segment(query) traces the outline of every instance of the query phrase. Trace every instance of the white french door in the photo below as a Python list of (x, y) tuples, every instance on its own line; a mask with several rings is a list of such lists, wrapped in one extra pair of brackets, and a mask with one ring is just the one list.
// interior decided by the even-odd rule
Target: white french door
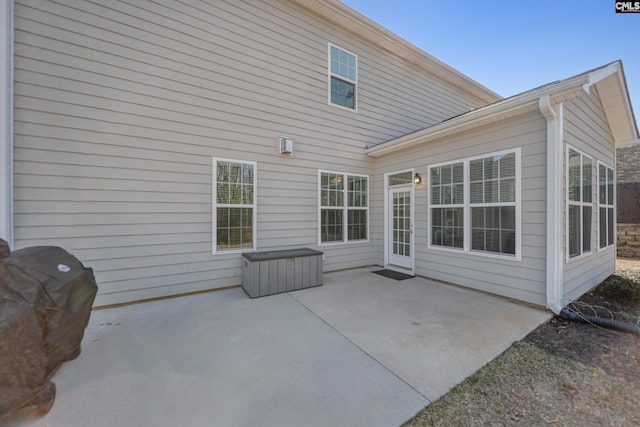
[(387, 230), (388, 236), (387, 240), (388, 244), (388, 263), (391, 267), (396, 266), (408, 269), (413, 269), (413, 244), (412, 191), (411, 187), (405, 187), (401, 188), (388, 189), (388, 213)]

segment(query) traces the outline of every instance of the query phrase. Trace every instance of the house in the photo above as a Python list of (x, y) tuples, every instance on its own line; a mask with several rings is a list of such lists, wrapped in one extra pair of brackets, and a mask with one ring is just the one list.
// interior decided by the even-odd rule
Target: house
[(505, 99), (335, 0), (195, 1), (117, 2), (1, 0), (3, 21), (0, 75), (5, 113), (0, 123), (2, 160), (0, 234), (16, 248), (37, 245), (61, 245), (94, 269), (100, 290), (95, 305), (105, 305), (240, 285), (242, 252), (307, 247), (323, 251), (325, 272), (375, 264), (559, 310), (612, 273), (615, 266), (615, 146), (639, 138), (620, 61)]

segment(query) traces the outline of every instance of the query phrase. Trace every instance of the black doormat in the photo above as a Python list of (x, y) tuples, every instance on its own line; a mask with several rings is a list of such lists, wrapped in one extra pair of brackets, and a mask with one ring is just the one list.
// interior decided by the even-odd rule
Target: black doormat
[(397, 280), (403, 280), (412, 278), (416, 277), (414, 275), (410, 275), (386, 269), (381, 270), (373, 271), (373, 273), (378, 274), (385, 277)]

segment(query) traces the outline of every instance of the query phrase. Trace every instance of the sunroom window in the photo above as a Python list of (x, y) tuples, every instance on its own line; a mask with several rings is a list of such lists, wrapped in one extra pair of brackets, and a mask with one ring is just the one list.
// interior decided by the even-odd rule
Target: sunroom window
[(430, 171), (431, 213), (431, 245), (457, 248), (464, 248), (464, 166), (461, 162), (432, 167)]
[(593, 190), (592, 185), (592, 159), (584, 154), (574, 149), (569, 147), (567, 151), (567, 242), (567, 246), (568, 258), (573, 258), (591, 251), (592, 217), (592, 194)]
[(516, 217), (516, 160), (515, 153), (507, 153), (474, 160), (470, 161), (470, 197), (472, 232), (471, 249), (475, 250), (507, 254), (515, 254)]
[(429, 199), (430, 227), (429, 246), (433, 248), (453, 249), (479, 254), (487, 254), (501, 256), (509, 256), (516, 259), (520, 258), (519, 193), (519, 185), (520, 175), (518, 166), (520, 161), (520, 149), (458, 160), (429, 167)]
[(599, 172), (598, 175), (599, 183), (598, 188), (599, 214), (599, 249), (614, 245), (616, 236), (614, 225), (615, 212), (614, 195), (614, 174), (613, 169), (599, 162), (598, 168)]

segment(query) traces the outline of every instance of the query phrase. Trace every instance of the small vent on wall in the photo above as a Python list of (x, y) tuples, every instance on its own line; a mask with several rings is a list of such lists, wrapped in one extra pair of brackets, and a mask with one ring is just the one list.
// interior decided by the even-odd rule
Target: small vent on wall
[(281, 137), (279, 139), (279, 150), (281, 154), (292, 154), (293, 152), (293, 140), (289, 138)]

